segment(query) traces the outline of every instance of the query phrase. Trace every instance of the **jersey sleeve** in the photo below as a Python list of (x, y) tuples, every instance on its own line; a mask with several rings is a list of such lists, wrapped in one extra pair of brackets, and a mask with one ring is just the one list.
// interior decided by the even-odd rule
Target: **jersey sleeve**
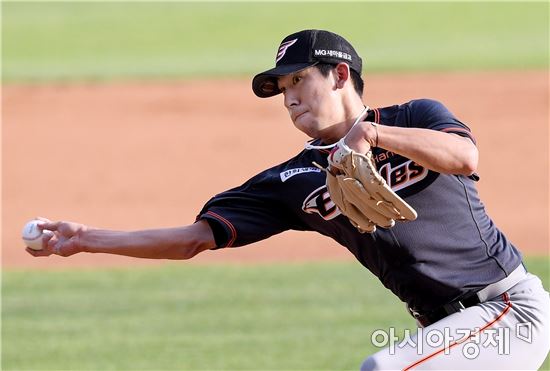
[(469, 138), (476, 145), (476, 140), (471, 132), (470, 128), (460, 121), (441, 103), (435, 100), (426, 99), (417, 100), (411, 101), (409, 105), (410, 115), (410, 123), (412, 127), (426, 128), (429, 129), (456, 134), (460, 136)]
[(290, 229), (303, 229), (297, 222), (293, 222), (294, 218), (291, 212), (285, 211), (284, 203), (280, 195), (284, 194), (277, 188), (276, 181), (261, 173), (240, 186), (216, 195), (206, 203), (198, 215), (197, 220), (207, 220), (213, 232), (216, 244), (216, 249), (228, 247), (237, 247), (253, 243)]

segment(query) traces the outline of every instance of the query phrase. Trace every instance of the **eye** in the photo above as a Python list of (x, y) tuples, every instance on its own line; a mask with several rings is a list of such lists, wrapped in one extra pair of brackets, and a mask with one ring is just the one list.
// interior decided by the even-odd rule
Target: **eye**
[(302, 77), (298, 75), (294, 75), (292, 81), (293, 85), (295, 85), (301, 81), (302, 79)]

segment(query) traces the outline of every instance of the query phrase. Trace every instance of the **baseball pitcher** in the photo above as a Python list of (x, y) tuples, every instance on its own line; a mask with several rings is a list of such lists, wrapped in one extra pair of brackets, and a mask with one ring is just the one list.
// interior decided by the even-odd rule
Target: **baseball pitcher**
[(437, 100), (421, 99), (382, 108), (369, 107), (363, 101), (362, 60), (349, 42), (339, 35), (324, 30), (302, 30), (284, 38), (275, 53), (275, 67), (256, 75), (252, 81), (252, 90), (261, 99), (283, 94), (285, 107), (295, 127), (313, 139), (295, 157), (255, 175), (241, 185), (216, 195), (207, 201), (194, 223), (179, 228), (123, 232), (97, 229), (77, 223), (44, 221), (41, 227), (55, 233), (44, 238), (42, 250), (26, 249), (33, 256), (61, 255), (66, 257), (78, 253), (105, 253), (155, 259), (189, 259), (205, 250), (237, 248), (288, 230), (315, 231), (335, 240), (350, 251), (362, 265), (379, 278), (382, 283), (405, 303), (404, 307), (418, 323), (418, 331), (396, 346), (388, 346), (367, 357), (361, 366), (362, 370), (407, 369), (538, 369), (550, 350), (549, 297), (539, 278), (528, 272), (517, 249), (495, 225), (486, 212), (476, 190), (478, 155), (475, 138), (470, 129)]

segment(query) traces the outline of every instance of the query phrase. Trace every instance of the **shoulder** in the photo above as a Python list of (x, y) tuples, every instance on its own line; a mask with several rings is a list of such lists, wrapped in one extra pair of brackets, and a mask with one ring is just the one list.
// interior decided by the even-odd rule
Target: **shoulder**
[(413, 100), (403, 103), (376, 109), (374, 109), (375, 113), (375, 122), (377, 122), (377, 112), (380, 118), (380, 123), (388, 125), (405, 126), (413, 126), (418, 123), (423, 122), (445, 121), (454, 118), (454, 116), (447, 108), (444, 104), (437, 100), (426, 98), (422, 98)]
[(422, 123), (426, 124), (430, 123), (453, 122), (457, 121), (455, 116), (442, 102), (432, 99), (425, 98), (421, 99), (412, 100), (404, 104), (406, 110), (412, 124), (417, 123)]
[(379, 110), (389, 111), (410, 110), (425, 110), (442, 109), (446, 109), (443, 103), (437, 100), (428, 98), (422, 98), (418, 99), (411, 100), (407, 102), (399, 104), (377, 108)]
[(420, 99), (412, 100), (402, 105), (404, 106), (412, 111), (429, 112), (449, 112), (448, 108), (441, 102), (437, 100), (433, 99), (425, 98)]

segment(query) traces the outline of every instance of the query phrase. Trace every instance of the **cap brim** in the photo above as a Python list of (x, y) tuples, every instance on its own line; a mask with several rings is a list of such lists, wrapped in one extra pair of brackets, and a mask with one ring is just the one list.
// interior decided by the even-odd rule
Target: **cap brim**
[(253, 79), (252, 84), (252, 89), (257, 96), (261, 98), (267, 98), (281, 93), (281, 91), (278, 87), (278, 77), (284, 76), (293, 73), (297, 72), (316, 64), (319, 62), (314, 62), (310, 63), (306, 63), (281, 65), (256, 75)]

